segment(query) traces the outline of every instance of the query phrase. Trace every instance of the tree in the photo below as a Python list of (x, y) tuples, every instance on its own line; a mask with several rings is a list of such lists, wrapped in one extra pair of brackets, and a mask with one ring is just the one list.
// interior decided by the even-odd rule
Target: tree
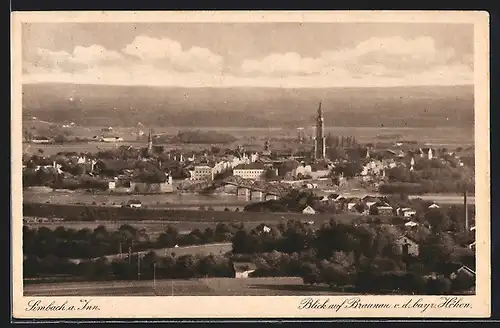
[(84, 269), (83, 270), (83, 275), (93, 280), (98, 279), (102, 279), (107, 278), (110, 272), (110, 266), (108, 261), (104, 258), (100, 258), (100, 259), (93, 261), (84, 262), (83, 265)]
[(451, 281), (447, 278), (442, 277), (438, 277), (435, 279), (428, 279), (427, 284), (427, 292), (432, 295), (444, 295), (448, 294), (451, 288)]
[(456, 292), (461, 292), (466, 291), (472, 289), (475, 285), (475, 279), (471, 277), (469, 277), (465, 275), (458, 275), (456, 278), (451, 281), (451, 289)]
[(342, 174), (347, 178), (351, 178), (357, 175), (361, 172), (363, 168), (360, 162), (349, 162), (344, 164), (336, 166), (334, 170), (338, 174)]
[(176, 276), (180, 278), (192, 278), (196, 276), (197, 259), (192, 255), (184, 255), (177, 258), (175, 268)]
[(277, 178), (278, 176), (275, 169), (269, 168), (265, 171), (264, 176), (266, 180), (273, 180)]
[(316, 265), (316, 264), (309, 262), (305, 262), (307, 263), (303, 263), (300, 267), (301, 276), (303, 279), (304, 283), (308, 284), (312, 284), (319, 283), (321, 280), (321, 275), (320, 271)]
[(452, 253), (455, 248), (455, 244), (452, 237), (445, 233), (437, 233), (429, 236), (422, 244), (420, 248), (420, 256), (423, 262), (435, 267), (443, 263), (449, 262), (451, 258)]
[(346, 269), (346, 268), (338, 264), (332, 263), (328, 263), (320, 268), (320, 273), (321, 281), (326, 283), (332, 286), (341, 286), (348, 285), (352, 283), (349, 272)]
[(169, 225), (165, 231), (160, 234), (156, 242), (156, 244), (160, 247), (172, 247), (176, 244), (178, 243), (178, 239), (179, 235), (178, 230), (173, 227)]
[(260, 240), (254, 235), (245, 230), (238, 230), (235, 234), (232, 240), (233, 250), (234, 253), (249, 254), (256, 253), (260, 251)]
[(415, 293), (425, 293), (427, 285), (427, 281), (425, 279), (422, 275), (411, 272), (407, 272), (402, 278), (401, 285), (401, 289), (408, 292)]
[(450, 227), (451, 223), (448, 217), (439, 209), (430, 209), (424, 216), (424, 220), (429, 223), (432, 228), (433, 231), (436, 232), (445, 231)]

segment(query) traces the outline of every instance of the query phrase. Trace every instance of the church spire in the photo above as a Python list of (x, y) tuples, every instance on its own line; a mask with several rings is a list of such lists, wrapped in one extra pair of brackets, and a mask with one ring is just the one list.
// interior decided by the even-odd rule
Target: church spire
[(314, 144), (314, 156), (316, 160), (320, 160), (325, 159), (326, 155), (326, 145), (324, 131), (324, 119), (322, 113), (321, 102), (320, 100), (317, 112), (316, 125), (316, 134)]
[(152, 138), (152, 134), (151, 129), (149, 129), (148, 140), (148, 152), (151, 152), (152, 150), (153, 142)]

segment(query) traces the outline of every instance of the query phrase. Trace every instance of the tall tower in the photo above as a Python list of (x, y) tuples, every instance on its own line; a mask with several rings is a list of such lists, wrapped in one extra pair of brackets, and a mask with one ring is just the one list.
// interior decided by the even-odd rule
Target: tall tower
[(150, 128), (148, 138), (148, 148), (147, 146), (148, 153), (151, 153), (152, 152), (153, 144), (152, 133)]
[(314, 141), (314, 158), (317, 160), (324, 159), (326, 156), (326, 147), (324, 131), (324, 120), (321, 107), (321, 103), (320, 101), (319, 106), (317, 111), (316, 126), (316, 133)]

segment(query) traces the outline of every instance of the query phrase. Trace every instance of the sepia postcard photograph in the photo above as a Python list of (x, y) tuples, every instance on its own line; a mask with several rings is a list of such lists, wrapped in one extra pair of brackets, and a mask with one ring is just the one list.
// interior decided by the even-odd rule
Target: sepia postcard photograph
[(209, 318), (482, 317), (490, 316), (489, 17), (486, 12), (393, 11), (199, 12), (13, 12), (12, 17), (12, 133), (12, 274), (13, 316), (18, 319), (111, 318)]

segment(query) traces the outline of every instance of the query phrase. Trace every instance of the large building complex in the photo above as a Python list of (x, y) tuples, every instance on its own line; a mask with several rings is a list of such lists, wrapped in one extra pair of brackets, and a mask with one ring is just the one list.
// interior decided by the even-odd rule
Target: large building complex
[(199, 165), (201, 166), (196, 166), (195, 165), (194, 170), (190, 171), (191, 176), (189, 180), (196, 181), (213, 180), (214, 177), (213, 168), (207, 165)]
[(266, 168), (265, 168), (264, 164), (260, 163), (252, 163), (248, 164), (241, 164), (237, 166), (233, 169), (233, 174), (234, 176), (238, 176), (245, 179), (260, 180), (264, 178)]

